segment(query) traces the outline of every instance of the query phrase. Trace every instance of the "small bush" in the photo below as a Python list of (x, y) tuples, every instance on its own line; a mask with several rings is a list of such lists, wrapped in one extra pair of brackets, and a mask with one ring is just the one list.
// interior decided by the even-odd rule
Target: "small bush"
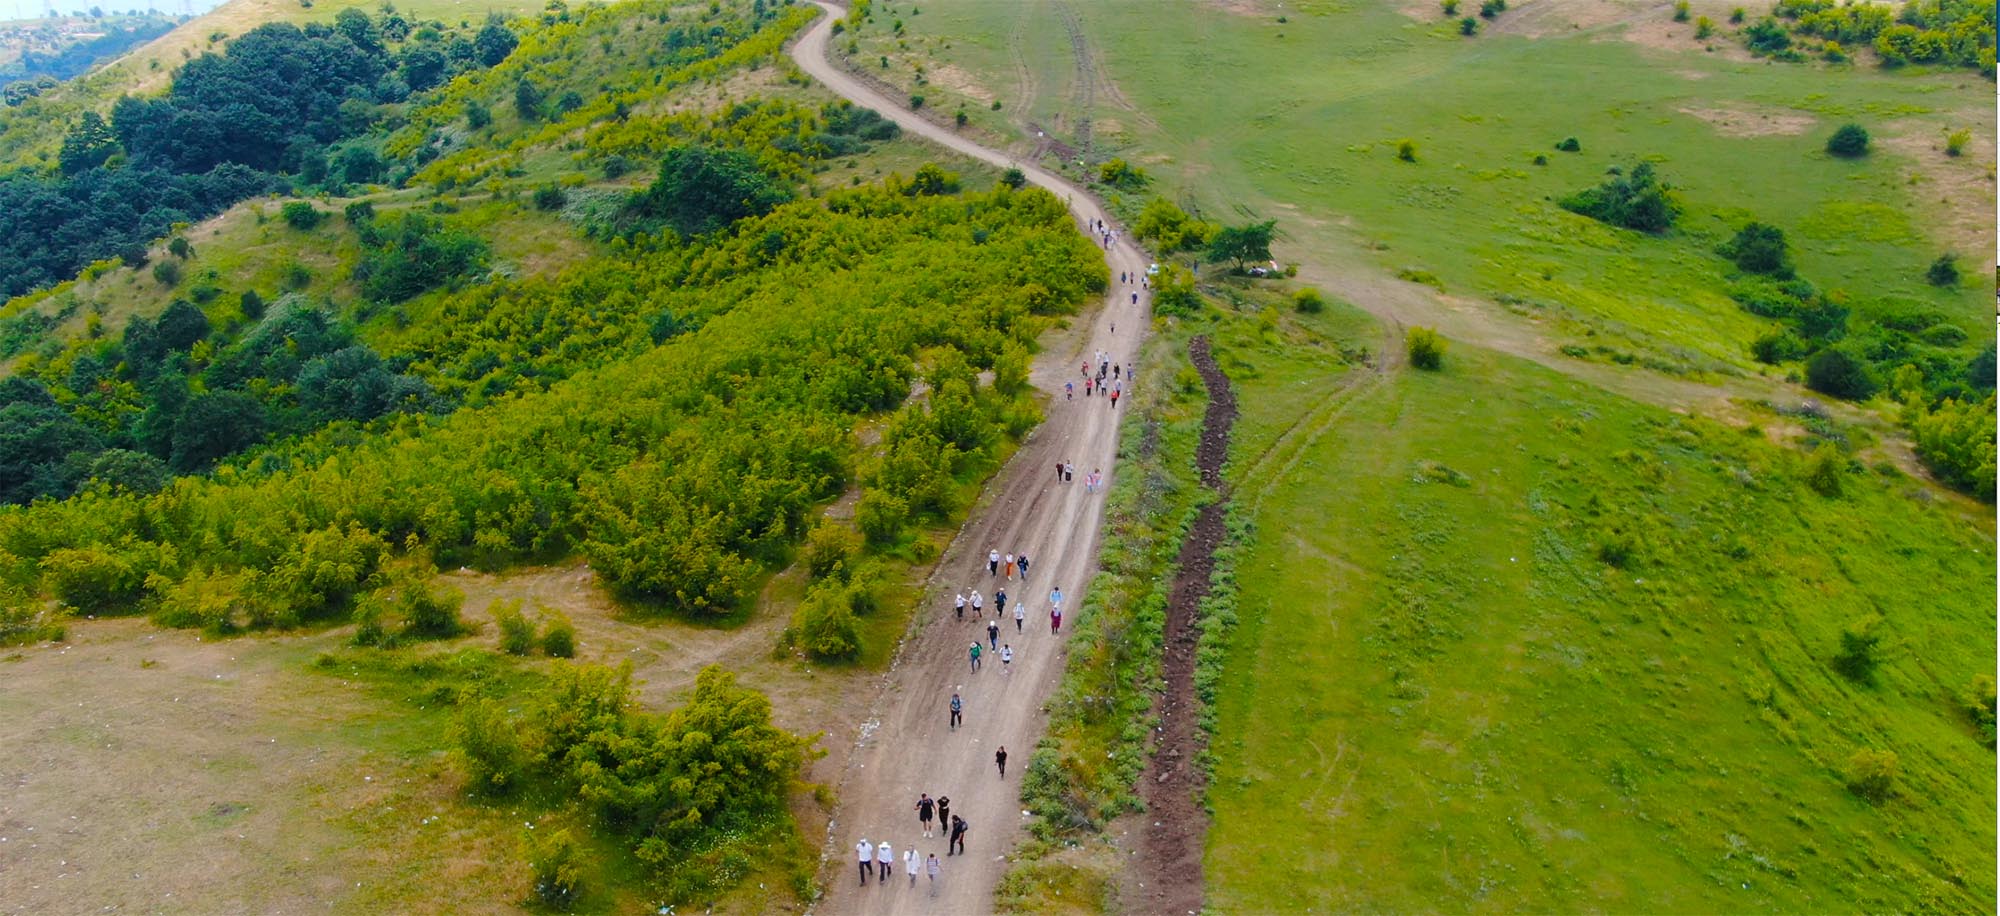
[(1411, 365), (1416, 368), (1429, 371), (1441, 371), (1446, 344), (1433, 328), (1413, 327), (1406, 334), (1406, 351)]
[(1870, 138), (1869, 133), (1857, 124), (1850, 123), (1841, 126), (1828, 140), (1825, 148), (1828, 153), (1841, 158), (1856, 158), (1864, 156), (1869, 152)]
[(1957, 256), (1953, 253), (1946, 253), (1939, 256), (1929, 267), (1926, 272), (1926, 278), (1930, 285), (1949, 288), (1957, 286), (1961, 278), (1957, 262)]
[(1759, 362), (1772, 365), (1802, 358), (1809, 352), (1810, 348), (1806, 342), (1787, 329), (1767, 333), (1757, 338), (1751, 345), (1751, 353)]
[(966, 126), (969, 120), (967, 113), (962, 108), (954, 113), (954, 123), (958, 128), (962, 128)]
[(154, 279), (164, 286), (171, 287), (177, 284), (182, 276), (178, 262), (168, 260), (163, 260), (154, 264), (151, 272)]
[(1976, 677), (1964, 695), (1963, 703), (1967, 716), (1989, 749), (1996, 747), (1996, 686), (1994, 678), (1986, 675)]
[(1323, 295), (1315, 288), (1308, 287), (1297, 290), (1293, 295), (1293, 306), (1296, 311), (1305, 314), (1317, 314), (1323, 312), (1326, 304)]
[(494, 617), (500, 633), (500, 646), (508, 655), (527, 656), (534, 650), (537, 640), (534, 626), (521, 611), (521, 603), (518, 599), (494, 601), (491, 612)]
[(1964, 129), (1950, 133), (1947, 137), (1945, 152), (1949, 157), (1959, 157), (1963, 155), (1964, 150), (1971, 138), (1971, 131)]
[(1707, 16), (1696, 17), (1694, 37), (1698, 40), (1706, 40), (1713, 36), (1715, 29), (1715, 23)]
[(1028, 182), (1022, 169), (1010, 167), (1001, 174), (1000, 183), (1011, 189), (1019, 190)]
[(629, 173), (632, 167), (631, 161), (626, 156), (614, 154), (605, 158), (600, 167), (605, 179), (615, 180)]
[(1747, 11), (1743, 6), (1738, 6), (1733, 8), (1728, 18), (1729, 22), (1734, 25), (1741, 25), (1745, 20), (1747, 15)]
[(1416, 162), (1416, 145), (1413, 140), (1403, 139), (1398, 142), (1396, 156), (1400, 161), (1412, 163)]
[(411, 582), (402, 586), (397, 597), (404, 615), (403, 637), (420, 639), (445, 639), (455, 637), (467, 632), (467, 626), (458, 614), (464, 599), (463, 593), (448, 587), (432, 588), (423, 583)]
[(309, 231), (320, 225), (325, 220), (325, 214), (306, 201), (290, 201), (281, 207), (281, 217), (290, 227), (303, 231)]
[(1459, 29), (1462, 35), (1470, 37), (1476, 35), (1479, 28), (1479, 23), (1477, 19), (1469, 16), (1460, 19), (1459, 24)]
[(1848, 459), (1838, 448), (1829, 443), (1823, 443), (1809, 456), (1805, 479), (1809, 487), (1823, 497), (1836, 498), (1842, 494)]
[(1847, 787), (1855, 794), (1873, 803), (1879, 803), (1888, 799), (1894, 792), (1894, 785), (1899, 769), (1898, 757), (1894, 752), (1885, 750), (1862, 749), (1855, 752), (1850, 759), (1847, 770)]
[(812, 579), (838, 578), (845, 581), (853, 570), (854, 562), (862, 547), (862, 537), (856, 531), (830, 519), (822, 518), (807, 535), (803, 550), (803, 558)]
[(581, 895), (584, 853), (567, 829), (558, 828), (544, 831), (530, 831), (524, 841), (525, 853), (530, 865), (535, 898), (545, 905), (560, 910), (570, 909)]
[(1558, 151), (1574, 153), (1580, 152), (1580, 141), (1574, 136), (1563, 139), (1554, 146)]
[(1479, 14), (1481, 18), (1494, 19), (1499, 13), (1504, 12), (1507, 8), (1506, 0), (1483, 0)]
[(543, 652), (550, 657), (563, 658), (571, 658), (575, 656), (576, 636), (574, 627), (565, 615), (558, 613), (548, 615), (549, 622), (541, 637)]
[(456, 725), (457, 757), (467, 773), (469, 790), (483, 795), (502, 795), (517, 786), (524, 774), (530, 755), (521, 740), (521, 731), (499, 704), (489, 700), (471, 704), (461, 712)]
[(918, 94), (913, 94), (909, 96), (909, 105), (912, 110), (919, 110), (925, 105), (925, 96)]
[(1856, 684), (1871, 684), (1880, 662), (1879, 654), (1881, 617), (1869, 615), (1851, 623), (1842, 630), (1839, 651), (1832, 662), (1835, 670)]
[(548, 185), (536, 189), (533, 194), (532, 201), (535, 208), (542, 211), (554, 211), (562, 208), (566, 202), (566, 194), (561, 188), (553, 185)]
[(1690, 5), (1688, 0), (1676, 0), (1673, 7), (1673, 21), (1678, 22), (1687, 22), (1690, 17)]
[(1460, 4), (1460, 0), (1442, 0), (1442, 10), (1446, 18), (1452, 18), (1457, 16)]
[(900, 536), (909, 516), (909, 506), (905, 501), (893, 494), (877, 489), (871, 489), (864, 493), (856, 504), (855, 517), (856, 523), (868, 541), (879, 544), (892, 542)]
[(1751, 222), (1738, 232), (1733, 238), (1718, 249), (1719, 253), (1731, 259), (1739, 269), (1747, 272), (1787, 278), (1793, 274), (1787, 241), (1782, 229), (1757, 222)]
[(821, 583), (810, 590), (793, 616), (793, 632), (796, 642), (811, 658), (821, 661), (847, 661), (858, 655), (860, 647), (860, 633), (849, 590), (837, 584)]

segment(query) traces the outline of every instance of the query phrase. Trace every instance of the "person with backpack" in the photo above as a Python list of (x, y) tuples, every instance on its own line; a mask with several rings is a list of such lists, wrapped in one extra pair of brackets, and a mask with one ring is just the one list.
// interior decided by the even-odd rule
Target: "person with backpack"
[(970, 670), (975, 673), (979, 670), (981, 655), (981, 646), (975, 641), (970, 644), (969, 652), (970, 662)]
[(1029, 558), (1027, 554), (1022, 553), (1017, 556), (1017, 563), (1022, 581), (1025, 583), (1027, 579), (1029, 567)]
[(1007, 594), (1004, 588), (997, 591), (995, 597), (996, 617), (1004, 616), (1005, 609), (1007, 601)]
[(954, 692), (950, 701), (950, 729), (955, 731), (962, 721), (962, 712), (963, 704), (959, 694)]
[(989, 638), (989, 650), (996, 650), (998, 647), (997, 638), (999, 631), (999, 623), (997, 619), (988, 621), (987, 626), (987, 630)]

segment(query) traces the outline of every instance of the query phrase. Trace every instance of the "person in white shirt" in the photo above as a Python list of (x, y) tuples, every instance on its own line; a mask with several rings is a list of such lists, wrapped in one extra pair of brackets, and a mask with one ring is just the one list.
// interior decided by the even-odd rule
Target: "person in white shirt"
[(1010, 644), (1003, 646), (1000, 653), (1003, 664), (1003, 674), (1009, 673), (1013, 656), (1013, 652)]
[(1014, 617), (1017, 627), (1017, 633), (1023, 632), (1025, 612), (1025, 601), (1016, 603), (1014, 611)]
[(865, 886), (872, 870), (874, 848), (865, 837), (856, 845), (861, 885)]
[(1001, 556), (997, 549), (990, 549), (988, 558), (990, 575), (997, 576), (999, 571)]
[(965, 607), (967, 603), (965, 594), (962, 591), (956, 595), (954, 603), (955, 613), (958, 619), (962, 620)]
[(933, 853), (928, 856), (926, 866), (930, 887), (930, 896), (937, 896), (937, 880), (941, 872), (941, 863), (938, 857)]
[(914, 887), (921, 868), (922, 861), (914, 849), (904, 851), (903, 855), (906, 871), (909, 878), (910, 886)]
[(876, 849), (878, 868), (878, 882), (885, 884), (890, 876), (894, 859), (890, 843), (885, 841), (878, 845)]
[(980, 593), (976, 589), (972, 591), (970, 599), (970, 606), (976, 618), (982, 615), (983, 599)]

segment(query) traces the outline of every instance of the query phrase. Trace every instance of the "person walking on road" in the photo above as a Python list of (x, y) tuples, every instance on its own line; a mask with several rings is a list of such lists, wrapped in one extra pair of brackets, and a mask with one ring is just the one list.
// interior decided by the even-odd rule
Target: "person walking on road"
[(958, 693), (954, 692), (950, 701), (950, 729), (954, 731), (962, 722), (962, 699)]
[(1008, 601), (1006, 592), (1004, 588), (997, 591), (995, 597), (996, 618), (1004, 615), (1006, 605)]
[(998, 649), (997, 637), (999, 632), (999, 624), (997, 619), (988, 621), (987, 626), (987, 630), (989, 638), (989, 649)]
[(921, 868), (922, 859), (914, 849), (904, 851), (904, 858), (905, 868), (909, 878), (910, 887), (914, 887)]
[(1004, 554), (1003, 563), (1003, 568), (1004, 576), (1007, 581), (1011, 581), (1014, 575), (1015, 563), (1015, 557), (1012, 553)]
[(878, 870), (878, 882), (885, 885), (891, 875), (894, 858), (890, 843), (885, 841), (876, 847)]
[(1022, 581), (1025, 583), (1027, 581), (1029, 566), (1029, 556), (1024, 553), (1020, 553), (1017, 559), (1017, 563)]
[(932, 822), (935, 811), (935, 802), (925, 793), (920, 793), (920, 797), (915, 806), (921, 823), (923, 836), (929, 839), (932, 835)]
[(1068, 401), (1073, 399), (1074, 387), (1074, 382), (1065, 382), (1064, 388), (1065, 392), (1065, 400)]
[(1110, 406), (1115, 410), (1119, 398), (1122, 392), (1122, 386), (1113, 388), (1110, 397)]
[(1000, 555), (998, 551), (990, 549), (988, 558), (990, 575), (997, 576), (999, 571)]
[(999, 772), (999, 775), (1003, 780), (1005, 776), (1005, 771), (1008, 755), (1006, 748), (1002, 744), (994, 754), (996, 764)]
[(940, 796), (938, 799), (938, 820), (939, 828), (942, 832), (948, 825), (950, 820), (950, 812), (949, 814), (950, 802), (948, 796)]
[(1000, 656), (1003, 664), (1003, 674), (1009, 674), (1011, 671), (1011, 664), (1014, 654), (1010, 644), (1001, 648)]
[(975, 673), (979, 670), (981, 658), (981, 646), (975, 641), (970, 644), (969, 652), (970, 666), (970, 670)]
[(1065, 461), (1063, 478), (1065, 482), (1073, 482), (1074, 472), (1074, 467), (1073, 463)]
[(1059, 635), (1063, 617), (1061, 610), (1059, 608), (1052, 608), (1050, 617), (1051, 623), (1051, 635)]
[(957, 619), (964, 620), (964, 610), (967, 602), (964, 592), (960, 591), (956, 596), (954, 603), (955, 612)]
[(1025, 602), (1017, 602), (1013, 616), (1017, 626), (1017, 633), (1021, 633), (1023, 630), (1025, 614)]
[(1064, 597), (1058, 585), (1052, 589), (1049, 595), (1049, 599), (1051, 606), (1053, 612), (1059, 613)]
[(954, 816), (951, 823), (951, 831), (948, 843), (948, 855), (955, 853), (959, 855), (964, 855), (964, 837), (969, 829), (969, 825), (963, 818)]
[(864, 836), (856, 846), (861, 886), (865, 886), (873, 868), (873, 854), (874, 848)]
[(976, 620), (983, 615), (983, 599), (979, 591), (975, 589), (971, 592), (970, 606)]
[(941, 861), (932, 852), (927, 859), (926, 867), (930, 889), (930, 896), (935, 897), (938, 891), (937, 885), (941, 870)]

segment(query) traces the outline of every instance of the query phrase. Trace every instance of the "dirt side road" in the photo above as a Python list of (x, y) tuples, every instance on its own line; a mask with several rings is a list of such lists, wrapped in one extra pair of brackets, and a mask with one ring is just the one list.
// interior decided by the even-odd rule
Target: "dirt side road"
[[(1116, 283), (1119, 272), (1142, 273), (1148, 258), (1122, 237), (1106, 253), (1114, 283), (1104, 305), (1080, 319), (1087, 331), (1067, 346), (1050, 346), (1038, 359), (1031, 377), (1054, 397), (1045, 420), (990, 485), (985, 503), (963, 527), (938, 566), (912, 634), (875, 695), (855, 696), (846, 721), (826, 723), (832, 740), (855, 740), (857, 747), (837, 787), (840, 804), (827, 838), (826, 894), (817, 910), (832, 914), (970, 914), (988, 912), (1008, 854), (1023, 832), (1018, 780), (1045, 725), (1043, 707), (1062, 674), (1066, 640), (1096, 566), (1104, 493), (1085, 493), (1085, 477), (1094, 468), (1113, 474), (1118, 415), (1106, 398), (1082, 396), (1080, 365), (1099, 349), (1125, 365), (1137, 351), (1148, 321), (1146, 297), (1132, 302), (1133, 285)], [(829, 15), (806, 32), (790, 51), (799, 66), (837, 93), (898, 123), (905, 130), (971, 157), (1023, 170), (1029, 180), (1066, 200), (1080, 227), (1108, 217), (1084, 191), (1042, 168), (1008, 158), (916, 116), (833, 66), (825, 55), (831, 22), (844, 11), (822, 2)], [(993, 619), (992, 592), (1004, 586), (1011, 600), (1000, 638), (1016, 652), (1009, 672), (991, 652), (977, 673), (969, 671), (968, 648), (975, 639), (986, 647), (985, 621), (953, 619), (952, 595), (976, 587), (986, 596), (986, 618)], [(971, 822), (965, 856), (948, 856), (943, 832), (923, 839), (913, 806), (920, 793), (951, 797), (951, 810)], [(858, 885), (855, 844), (890, 840), (897, 858), (889, 884)], [(1028, 554), (1032, 559), (1030, 580), (1007, 583), (988, 574), (987, 550)], [(912, 889), (900, 855), (912, 847), (945, 863), (934, 895), (924, 875)], [(1058, 585), (1064, 594), (1064, 636), (1050, 635), (1049, 591)], [(964, 725), (950, 731), (947, 706), (955, 689), (965, 701)], [(1053, 467), (1061, 459), (1076, 465), (1074, 482), (1057, 483)], [(1024, 631), (1016, 633), (1011, 602), (1028, 602)], [(1003, 744), (1010, 754), (1007, 776), (997, 775), (993, 754)], [(1078, 380), (1076, 398), (1065, 402), (1060, 385)]]

